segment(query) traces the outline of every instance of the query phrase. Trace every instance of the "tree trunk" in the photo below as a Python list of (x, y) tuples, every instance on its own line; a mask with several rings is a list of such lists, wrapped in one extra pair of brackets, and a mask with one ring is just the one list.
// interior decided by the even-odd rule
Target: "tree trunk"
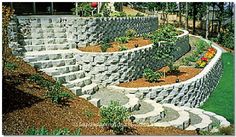
[(196, 23), (195, 25), (196, 21), (196, 13), (197, 15), (196, 3), (193, 3), (193, 34), (195, 34), (196, 30)]
[(207, 13), (206, 18), (207, 16), (206, 21), (206, 37), (205, 35), (206, 39), (208, 39), (209, 31), (209, 4), (205, 5), (207, 6)]
[(179, 23), (181, 27), (182, 22), (181, 9), (181, 3), (179, 1)]
[(211, 32), (214, 33), (214, 20), (215, 8), (215, 3), (212, 3), (213, 8), (212, 17), (212, 21), (211, 25), (212, 23), (212, 28)]
[(168, 2), (166, 2), (166, 19), (168, 25)]
[(188, 3), (186, 1), (186, 16), (185, 29), (186, 31), (188, 28)]
[(218, 36), (219, 38), (220, 34), (223, 18), (224, 6), (224, 2), (220, 2), (219, 4), (220, 12), (219, 22), (218, 31)]

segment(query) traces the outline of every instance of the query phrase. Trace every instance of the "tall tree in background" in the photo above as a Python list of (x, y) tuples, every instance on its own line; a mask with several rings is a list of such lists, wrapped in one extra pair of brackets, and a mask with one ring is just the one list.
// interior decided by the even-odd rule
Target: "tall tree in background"
[(186, 8), (185, 6), (186, 10), (185, 8), (186, 12), (185, 10), (186, 14), (185, 12), (186, 16), (185, 18), (186, 18), (185, 26), (185, 30), (189, 29), (188, 28), (188, 3), (186, 1)]
[(178, 3), (179, 11), (179, 24), (181, 27), (182, 21), (181, 8), (181, 2)]
[(220, 32), (222, 25), (223, 18), (224, 12), (224, 2), (220, 2), (218, 5), (218, 6), (220, 10), (219, 16), (219, 20), (218, 33), (218, 37), (220, 37)]
[(196, 30), (196, 21), (197, 7), (197, 3), (195, 2), (193, 2), (193, 34), (195, 34)]
[(214, 23), (215, 9), (215, 3), (213, 1), (212, 6), (213, 9), (212, 14), (212, 20), (211, 18), (212, 22), (211, 25), (212, 23), (212, 30), (211, 31), (213, 34), (214, 30)]
[(207, 3), (206, 7), (207, 5), (207, 9), (206, 22), (206, 34), (205, 38), (208, 39), (209, 31), (209, 4)]

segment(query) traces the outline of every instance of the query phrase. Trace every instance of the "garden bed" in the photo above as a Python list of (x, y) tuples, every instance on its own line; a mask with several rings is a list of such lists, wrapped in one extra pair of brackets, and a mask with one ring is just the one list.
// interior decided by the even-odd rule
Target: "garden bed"
[[(142, 37), (139, 37), (131, 39), (127, 42), (129, 43), (120, 44), (117, 42), (113, 42), (109, 43), (111, 44), (111, 47), (107, 49), (106, 53), (107, 52), (115, 52), (120, 51), (119, 48), (119, 46), (124, 45), (127, 49), (131, 49), (136, 48), (135, 45), (136, 44), (138, 44), (138, 47), (141, 47), (146, 46), (152, 43), (151, 40), (147, 39), (145, 39)], [(102, 52), (101, 47), (101, 45), (99, 44), (96, 45), (84, 47), (77, 48), (80, 50), (84, 52)]]
[[(166, 74), (165, 78), (163, 77), (158, 81), (160, 82), (155, 82), (151, 83), (149, 82), (144, 78), (140, 78), (133, 81), (117, 84), (119, 85), (117, 86), (130, 88), (145, 87), (158, 86), (170, 84), (176, 83), (176, 80), (179, 79), (179, 81), (185, 81), (192, 78), (193, 77), (200, 73), (202, 69), (198, 68), (190, 67), (181, 67), (179, 68), (180, 72), (179, 74)], [(168, 67), (164, 67), (159, 70), (161, 72), (166, 72), (168, 71)]]

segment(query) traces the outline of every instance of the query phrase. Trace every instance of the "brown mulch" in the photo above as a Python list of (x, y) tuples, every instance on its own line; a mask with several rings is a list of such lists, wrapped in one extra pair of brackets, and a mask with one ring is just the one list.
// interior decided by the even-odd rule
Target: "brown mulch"
[[(144, 78), (139, 78), (139, 79), (128, 82), (118, 84), (118, 86), (132, 88), (141, 87), (145, 87), (158, 86), (170, 84), (176, 83), (176, 79), (179, 79), (181, 83), (181, 81), (185, 81), (195, 76), (200, 73), (202, 69), (191, 67), (181, 67), (179, 68), (180, 72), (177, 76), (177, 74), (166, 74), (165, 78), (163, 77), (161, 78), (159, 82), (155, 82), (151, 83), (149, 82)], [(161, 72), (166, 72), (168, 71), (168, 67), (164, 67), (159, 70)]]
[[(33, 127), (37, 128), (44, 127), (50, 131), (54, 130), (57, 128), (67, 128), (71, 131), (74, 131), (79, 128), (81, 129), (81, 135), (115, 135), (111, 130), (106, 130), (99, 125), (100, 118), (99, 113), (99, 109), (87, 101), (79, 97), (75, 97), (68, 102), (67, 105), (62, 106), (52, 103), (50, 99), (44, 97), (47, 91), (47, 90), (33, 82), (29, 81), (28, 78), (30, 75), (38, 73), (46, 79), (52, 82), (56, 82), (52, 78), (48, 76), (44, 73), (40, 73), (22, 60), (10, 55), (9, 55), (7, 59), (8, 62), (13, 62), (17, 64), (17, 68), (14, 70), (8, 70), (6, 69), (3, 73), (3, 88), (2, 95), (3, 106), (2, 129), (4, 135), (24, 135), (28, 128), (32, 128)], [(196, 135), (196, 131), (186, 131), (171, 127), (167, 128), (149, 127), (144, 127), (137, 124), (129, 124), (129, 130), (124, 134), (129, 135)], [(68, 89), (64, 88), (63, 89), (70, 92)]]
[[(119, 51), (119, 46), (122, 45), (126, 46), (128, 49), (132, 49), (136, 47), (133, 46), (136, 44), (138, 44), (138, 47), (141, 47), (146, 46), (152, 43), (151, 41), (146, 39), (140, 38), (134, 38), (130, 40), (129, 39), (128, 43), (122, 44), (117, 43), (119, 42), (111, 42), (111, 47), (107, 49), (106, 53), (107, 52), (115, 52)], [(93, 45), (90, 46), (77, 48), (80, 50), (86, 52), (102, 52), (99, 44), (97, 45), (96, 45), (91, 46)]]

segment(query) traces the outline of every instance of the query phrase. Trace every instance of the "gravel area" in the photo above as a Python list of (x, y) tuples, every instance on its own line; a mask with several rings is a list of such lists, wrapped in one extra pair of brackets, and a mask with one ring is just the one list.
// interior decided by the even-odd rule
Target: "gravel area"
[(129, 100), (128, 97), (124, 96), (126, 95), (116, 91), (112, 91), (105, 88), (100, 89), (99, 91), (92, 95), (92, 98), (100, 98), (101, 100), (101, 105), (107, 105), (111, 102), (109, 101), (117, 101), (122, 105), (126, 104), (126, 102), (127, 104)]
[(166, 122), (171, 121), (176, 119), (180, 116), (178, 112), (172, 109), (167, 107), (163, 107), (165, 111), (166, 115), (166, 117), (161, 119), (159, 122)]
[(189, 115), (191, 120), (191, 125), (195, 125), (196, 124), (201, 123), (202, 119), (197, 115), (190, 112), (189, 111)]
[(153, 111), (154, 107), (151, 105), (143, 101), (141, 101), (140, 104), (141, 105), (139, 110), (137, 111), (132, 112), (133, 115), (139, 114), (143, 114), (147, 113), (151, 111)]

